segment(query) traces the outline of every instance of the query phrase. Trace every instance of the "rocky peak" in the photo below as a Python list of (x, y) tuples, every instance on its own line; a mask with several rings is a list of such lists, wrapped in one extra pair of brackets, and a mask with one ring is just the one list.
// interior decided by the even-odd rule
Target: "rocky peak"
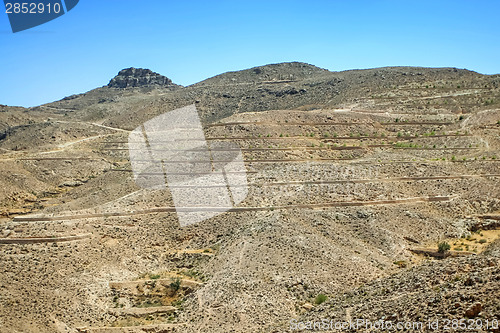
[(152, 71), (148, 69), (136, 68), (131, 67), (122, 70), (109, 82), (108, 87), (113, 88), (145, 87), (154, 86), (159, 86), (175, 88), (181, 87), (173, 83), (172, 80), (162, 75)]

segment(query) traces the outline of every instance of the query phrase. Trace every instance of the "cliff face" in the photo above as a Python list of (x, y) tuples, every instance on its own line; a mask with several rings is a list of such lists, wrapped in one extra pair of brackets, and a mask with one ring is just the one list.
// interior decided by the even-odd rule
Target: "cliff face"
[(162, 75), (152, 71), (148, 69), (136, 68), (131, 68), (123, 69), (109, 82), (108, 87), (113, 88), (145, 87), (152, 86), (163, 86), (175, 88), (179, 88), (180, 86), (173, 83), (172, 80)]

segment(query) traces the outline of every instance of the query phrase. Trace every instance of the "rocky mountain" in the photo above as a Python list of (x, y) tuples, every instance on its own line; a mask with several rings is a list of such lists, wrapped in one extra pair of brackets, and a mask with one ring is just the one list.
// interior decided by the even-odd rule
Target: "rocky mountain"
[[(165, 109), (173, 109), (196, 103), (203, 121), (212, 122), (232, 115), (236, 113), (263, 111), (277, 109), (301, 109), (306, 110), (336, 107), (355, 104), (372, 107), (363, 102), (370, 100), (376, 95), (378, 99), (385, 98), (390, 104), (391, 90), (399, 91), (399, 95), (392, 99), (403, 98), (406, 91), (414, 87), (419, 87), (415, 92), (424, 94), (440, 92), (446, 93), (451, 89), (456, 90), (458, 86), (465, 89), (469, 86), (493, 87), (498, 86), (500, 80), (499, 76), (485, 76), (471, 71), (453, 68), (430, 68), (394, 67), (336, 72), (331, 72), (308, 64), (295, 62), (261, 66), (237, 72), (231, 72), (222, 74), (193, 85), (172, 91), (169, 87), (151, 86), (139, 88), (116, 89), (107, 87), (100, 88), (56, 102), (44, 105), (45, 111), (51, 108), (60, 110), (65, 109), (70, 114), (74, 111), (79, 111), (77, 116), (102, 121), (113, 126), (123, 127), (136, 126), (147, 118), (161, 113)], [(474, 109), (483, 102), (478, 103), (465, 101), (478, 95), (463, 94), (448, 97), (450, 105), (446, 106), (460, 112), (460, 103), (464, 102)], [(426, 109), (434, 109), (436, 105), (433, 100), (419, 99), (410, 102)], [(138, 108), (149, 109), (143, 114), (138, 114), (134, 111)], [(395, 109), (404, 107), (399, 103), (395, 103), (390, 106)], [(137, 98), (140, 96), (149, 101), (145, 104)], [(129, 106), (138, 103), (143, 105)]]
[[(153, 332), (285, 332), (293, 329), (289, 323), (358, 319), (393, 321), (423, 321), (463, 319), (493, 323), (499, 320), (498, 300), (500, 296), (499, 274), (500, 168), (500, 77), (454, 68), (393, 67), (335, 72), (298, 62), (262, 66), (222, 74), (186, 87), (177, 86), (168, 79), (147, 69), (125, 69), (106, 86), (33, 108), (0, 106), (0, 332), (136, 333)], [(131, 130), (164, 113), (192, 104), (197, 106), (206, 140), (215, 145), (229, 142), (241, 148), (248, 184), (248, 196), (235, 208), (200, 223), (180, 228), (170, 189), (144, 189), (134, 181), (128, 139)], [(498, 332), (497, 326), (474, 328), (476, 332)]]

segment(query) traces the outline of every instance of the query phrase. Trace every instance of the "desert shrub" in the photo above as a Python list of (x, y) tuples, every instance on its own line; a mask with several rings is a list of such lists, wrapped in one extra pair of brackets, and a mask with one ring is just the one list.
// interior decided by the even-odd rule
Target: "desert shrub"
[(450, 247), (449, 243), (445, 242), (442, 242), (438, 244), (438, 252), (442, 253), (446, 253), (445, 252), (450, 250), (451, 246)]
[(178, 291), (180, 289), (181, 285), (181, 279), (179, 278), (172, 278), (172, 283), (171, 281), (170, 286), (174, 291)]
[(327, 296), (323, 294), (318, 294), (315, 299), (315, 304), (319, 305), (320, 304), (326, 301), (327, 300)]
[(407, 267), (407, 262), (403, 260), (398, 260), (400, 261), (395, 261), (394, 264), (401, 268), (403, 268)]
[[(205, 277), (202, 273), (192, 269), (188, 270), (186, 270), (183, 274), (191, 278), (203, 280), (205, 279)], [(205, 249), (209, 252), (211, 251), (209, 249)], [(216, 249), (218, 244), (215, 246), (214, 246)]]

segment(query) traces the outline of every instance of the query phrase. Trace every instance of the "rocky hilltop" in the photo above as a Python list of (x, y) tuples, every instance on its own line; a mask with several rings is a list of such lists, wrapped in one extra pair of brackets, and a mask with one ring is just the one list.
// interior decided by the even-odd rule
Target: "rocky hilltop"
[(132, 67), (121, 70), (118, 75), (111, 79), (108, 85), (109, 88), (124, 88), (137, 87), (160, 86), (164, 86), (174, 88), (181, 87), (173, 83), (172, 80), (162, 75), (152, 71), (148, 69), (136, 68)]
[(333, 73), (327, 70), (310, 64), (299, 62), (287, 62), (285, 63), (280, 63), (254, 67), (249, 69), (224, 73), (205, 80), (198, 83), (195, 85), (226, 84), (242, 83), (265, 82), (270, 83), (291, 82), (319, 76), (324, 74)]

